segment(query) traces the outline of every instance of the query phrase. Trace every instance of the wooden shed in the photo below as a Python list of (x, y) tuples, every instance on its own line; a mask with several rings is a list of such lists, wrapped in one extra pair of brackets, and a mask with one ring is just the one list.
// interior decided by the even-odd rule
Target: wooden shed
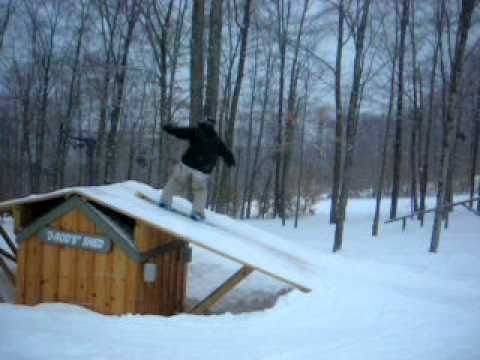
[[(152, 196), (159, 196), (159, 192), (144, 184), (132, 182), (104, 186), (72, 188), (0, 203), (0, 213), (9, 212), (14, 216), (17, 246), (16, 303), (30, 305), (46, 302), (60, 302), (77, 304), (104, 314), (123, 314), (127, 313), (173, 315), (187, 310), (199, 314), (208, 313), (209, 309), (252, 272), (256, 270), (306, 292), (310, 291), (307, 280), (311, 271), (311, 265), (303, 259), (269, 243), (278, 240), (259, 230), (258, 235), (265, 239), (252, 238), (244, 226), (229, 218), (209, 212), (208, 218), (222, 217), (218, 224), (196, 224), (187, 218), (161, 209), (136, 196), (139, 190)], [(191, 309), (185, 309), (188, 267), (192, 254), (190, 244), (196, 245), (242, 265), (240, 269)]]
[(78, 304), (104, 314), (121, 314), (128, 313), (172, 315), (183, 311), (186, 291), (187, 265), (190, 258), (188, 243), (176, 236), (92, 203), (78, 196), (18, 205), (13, 209), (18, 244), (16, 286), (16, 303), (32, 305), (44, 302), (61, 302)]

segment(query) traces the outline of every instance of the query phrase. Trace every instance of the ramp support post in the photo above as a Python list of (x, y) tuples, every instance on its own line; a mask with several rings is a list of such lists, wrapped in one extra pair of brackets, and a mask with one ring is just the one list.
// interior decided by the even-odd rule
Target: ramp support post
[(237, 285), (255, 270), (252, 267), (245, 265), (222, 284), (203, 300), (195, 306), (193, 308), (191, 311), (192, 314), (200, 315), (207, 314), (210, 308), (217, 303), (222, 299)]
[(0, 237), (3, 237), (6, 243), (11, 251), (14, 254), (15, 258), (17, 254), (17, 250), (16, 246), (6, 231), (0, 223)]
[(4, 260), (0, 254), (0, 269), (2, 269), (6, 275), (8, 281), (12, 287), (15, 287), (15, 276), (9, 268)]

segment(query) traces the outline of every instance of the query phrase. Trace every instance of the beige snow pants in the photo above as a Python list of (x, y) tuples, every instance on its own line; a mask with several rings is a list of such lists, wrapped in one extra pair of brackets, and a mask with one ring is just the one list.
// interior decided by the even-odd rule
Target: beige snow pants
[(209, 175), (189, 167), (181, 162), (175, 166), (174, 170), (167, 183), (162, 193), (161, 201), (168, 207), (171, 207), (172, 203), (173, 195), (186, 192), (188, 188), (188, 182), (191, 178), (192, 182), (193, 198), (194, 196), (192, 211), (204, 217), (204, 211), (207, 199), (207, 186)]

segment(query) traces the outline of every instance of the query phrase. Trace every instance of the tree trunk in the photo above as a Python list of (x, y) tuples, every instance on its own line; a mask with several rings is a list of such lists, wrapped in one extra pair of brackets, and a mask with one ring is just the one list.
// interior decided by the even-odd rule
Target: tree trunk
[[(24, 86), (22, 97), (22, 128), (21, 151), (22, 157), (21, 155), (22, 164), (26, 164), (27, 172), (26, 181), (24, 181), (26, 191), (31, 192), (32, 188), (33, 164), (33, 157), (31, 143), (30, 139), (31, 135), (31, 121), (32, 123), (31, 114), (31, 92), (33, 80), (33, 66), (32, 64), (30, 74), (27, 74), (26, 84)], [(24, 193), (23, 189), (20, 193)]]
[(300, 207), (301, 191), (303, 178), (304, 168), (304, 154), (305, 132), (305, 126), (307, 115), (308, 104), (309, 94), (309, 83), (310, 73), (308, 73), (305, 82), (305, 90), (303, 108), (303, 117), (301, 129), (300, 146), (300, 156), (299, 161), (300, 167), (297, 182), (296, 210), (295, 213), (294, 228), (298, 228), (298, 222)]
[(0, 29), (0, 55), (3, 48), (4, 37), (10, 20), (13, 8), (13, 0), (9, 0), (7, 5), (6, 6), (6, 11), (1, 20)]
[(260, 198), (260, 203), (262, 204), (260, 212), (260, 215), (262, 219), (266, 217), (265, 216), (268, 210), (268, 202), (269, 196), (268, 196), (273, 174), (271, 170), (268, 174), (262, 193), (261, 200)]
[[(156, 100), (154, 98), (153, 103), (154, 103), (153, 126), (151, 132), (151, 139), (149, 153), (149, 157), (147, 173), (147, 183), (152, 185), (153, 181), (152, 177), (153, 175), (153, 170), (155, 159), (156, 139), (157, 129), (159, 128), (158, 125), (159, 110), (156, 104)], [(164, 156), (161, 153), (160, 156)], [(160, 128), (160, 132), (162, 131)]]
[(330, 219), (331, 224), (335, 223), (336, 213), (336, 209), (341, 186), (340, 182), (344, 151), (344, 122), (342, 101), (341, 84), (342, 63), (343, 49), (344, 4), (342, 0), (340, 0), (338, 7), (338, 25), (337, 46), (335, 75), (335, 98), (336, 118), (335, 141), (335, 149), (333, 169), (333, 179), (331, 200)]
[(355, 53), (353, 79), (347, 117), (346, 151), (342, 174), (340, 196), (338, 205), (336, 210), (335, 231), (335, 236), (333, 250), (335, 252), (341, 249), (343, 240), (343, 234), (346, 208), (349, 194), (349, 188), (352, 172), (353, 158), (353, 154), (359, 114), (359, 96), (360, 84), (362, 76), (362, 67), (364, 56), (364, 43), (367, 26), (368, 13), (370, 8), (371, 0), (364, 0), (361, 21), (358, 26), (355, 41)]
[(136, 140), (137, 122), (135, 122), (132, 126), (130, 130), (130, 137), (128, 163), (127, 171), (126, 176), (127, 179), (131, 179), (133, 178), (134, 170), (134, 165), (136, 154)]
[[(172, 44), (173, 50), (170, 60), (170, 75), (166, 111), (167, 116), (165, 122), (170, 124), (173, 120), (173, 114), (172, 110), (173, 106), (174, 89), (176, 80), (177, 67), (181, 43), (184, 24), (184, 17), (187, 9), (188, 1), (180, 0), (177, 14), (174, 39)], [(162, 142), (163, 147), (163, 151), (160, 155), (159, 168), (159, 185), (165, 184), (167, 180), (170, 155), (169, 148), (169, 139), (165, 135), (161, 128), (159, 128), (159, 142)]]
[[(475, 178), (477, 170), (477, 162), (479, 149), (480, 137), (480, 84), (478, 84), (476, 96), (476, 105), (473, 118), (472, 119), (472, 126), (471, 149), (471, 164), (469, 178), (470, 196), (471, 200), (475, 195)], [(470, 208), (473, 208), (473, 201), (470, 201)], [(480, 184), (478, 186), (480, 189)], [(480, 203), (480, 200), (477, 202)]]
[(204, 0), (193, 0), (192, 13), (192, 34), (191, 45), (190, 92), (190, 125), (196, 125), (202, 120), (203, 108), (204, 63), (204, 56), (203, 52), (204, 40)]
[(378, 236), (378, 229), (382, 196), (384, 187), (386, 163), (388, 156), (388, 141), (390, 136), (390, 132), (392, 119), (393, 105), (395, 93), (395, 84), (396, 64), (398, 53), (398, 21), (396, 21), (395, 32), (395, 43), (392, 58), (392, 67), (390, 81), (390, 86), (388, 108), (382, 155), (381, 167), (377, 185), (376, 196), (376, 202), (375, 213), (372, 228), (372, 236)]
[(247, 142), (246, 156), (245, 165), (245, 173), (243, 185), (242, 198), (242, 205), (240, 215), (242, 220), (245, 216), (247, 199), (248, 185), (250, 177), (251, 161), (252, 142), (253, 130), (253, 112), (256, 100), (257, 68), (258, 46), (258, 37), (256, 43), (254, 57), (254, 61), (252, 73), (252, 78), (251, 82), (252, 84), (249, 115)]
[(290, 74), (290, 82), (287, 106), (287, 120), (285, 132), (285, 143), (283, 165), (281, 177), (281, 208), (282, 224), (285, 225), (286, 213), (287, 192), (289, 188), (288, 179), (287, 174), (288, 176), (290, 165), (290, 161), (293, 155), (295, 147), (295, 133), (297, 121), (296, 105), (297, 97), (297, 87), (299, 66), (298, 63), (298, 57), (306, 14), (308, 8), (309, 0), (304, 0), (302, 15), (297, 34), (293, 59), (292, 62)]
[[(455, 137), (452, 149), (450, 153), (450, 156), (448, 173), (446, 185), (446, 203), (452, 203), (453, 201), (454, 183), (454, 175), (457, 169), (457, 157), (458, 143), (459, 139), (457, 135)], [(463, 117), (463, 113), (464, 105), (461, 101), (461, 94), (459, 100), (460, 104), (456, 106), (458, 109), (456, 131), (455, 129), (455, 134), (459, 134)], [(449, 212), (453, 211), (453, 207), (449, 206), (445, 213), (445, 228), (448, 224)], [(459, 91), (461, 92), (461, 88)]]
[(212, 0), (210, 9), (209, 28), (209, 40), (207, 62), (207, 78), (204, 115), (216, 119), (219, 88), (221, 51), (223, 19), (222, 10), (223, 0)]
[[(167, 11), (164, 20), (161, 33), (160, 52), (160, 86), (161, 90), (160, 97), (160, 122), (161, 126), (168, 122), (171, 110), (171, 104), (168, 104), (167, 85), (167, 59), (169, 43), (168, 39), (168, 35), (170, 31), (170, 23), (173, 5), (174, 0), (170, 0), (168, 4)], [(167, 154), (166, 136), (165, 138), (160, 127), (161, 136), (159, 138), (159, 150), (160, 154), (159, 163), (159, 180), (160, 184), (164, 184), (166, 181), (166, 176), (168, 165), (168, 156), (163, 156)]]
[[(148, 37), (154, 56), (155, 61), (158, 69), (160, 86), (160, 102), (158, 111), (160, 119), (158, 150), (159, 155), (159, 185), (163, 184), (167, 158), (165, 155), (167, 151), (161, 126), (168, 122), (171, 113), (167, 84), (167, 61), (169, 42), (170, 23), (173, 9), (173, 0), (169, 0), (165, 16), (158, 8), (158, 3), (154, 0), (147, 9), (146, 16), (146, 28)], [(156, 126), (157, 119), (155, 119), (154, 134), (152, 142), (152, 152), (154, 147)], [(152, 164), (150, 164), (148, 174), (149, 181), (152, 175)], [(176, 65), (176, 59), (173, 60)], [(177, 21), (183, 21), (183, 19)]]
[(430, 252), (437, 252), (438, 250), (442, 219), (444, 212), (442, 209), (446, 203), (446, 191), (445, 187), (450, 166), (450, 154), (456, 137), (457, 121), (456, 113), (458, 112), (458, 103), (457, 94), (460, 87), (463, 69), (465, 49), (471, 22), (472, 15), (475, 6), (476, 0), (463, 0), (462, 5), (457, 34), (457, 40), (455, 48), (455, 55), (450, 78), (449, 93), (447, 107), (447, 114), (442, 153), (440, 163), (440, 175), (438, 180), (437, 197), (437, 201), (430, 248)]
[[(233, 68), (241, 40), (241, 33), (236, 40), (235, 46), (233, 46), (232, 27), (231, 5), (228, 2), (227, 11), (228, 15), (229, 53), (229, 61), (223, 87), (223, 98), (219, 116), (218, 133), (222, 135), (226, 132), (224, 131), (227, 121), (227, 115), (231, 102), (231, 89)], [(223, 200), (225, 195), (228, 191), (226, 188), (221, 188), (224, 174), (224, 167), (221, 162), (215, 169), (213, 189), (211, 197), (211, 202), (216, 210), (222, 209), (225, 212), (225, 208)]]
[(415, 0), (411, 0), (411, 21), (410, 30), (411, 44), (412, 66), (413, 103), (413, 116), (411, 128), (411, 137), (409, 153), (410, 157), (410, 172), (411, 180), (410, 187), (411, 195), (412, 211), (415, 212), (418, 210), (418, 195), (417, 191), (418, 183), (418, 162), (419, 154), (417, 153), (420, 129), (422, 125), (422, 114), (419, 109), (418, 98), (418, 81), (417, 77), (419, 72), (417, 68), (416, 39), (415, 41)]
[[(234, 136), (235, 124), (241, 87), (244, 73), (244, 69), (246, 58), (246, 54), (250, 21), (250, 14), (251, 0), (246, 0), (245, 2), (242, 26), (240, 30), (241, 36), (241, 41), (238, 67), (236, 81), (234, 87), (230, 109), (229, 118), (226, 127), (226, 133), (225, 144), (232, 150), (234, 146)], [(220, 184), (220, 188), (222, 192), (221, 200), (222, 204), (222, 211), (226, 213), (230, 199), (230, 176), (227, 167), (224, 166), (223, 169)]]
[[(141, 143), (140, 139), (143, 135), (145, 130), (145, 124), (144, 120), (145, 116), (145, 107), (147, 87), (147, 83), (144, 83), (138, 116), (131, 126), (130, 141), (130, 145), (128, 165), (126, 179), (133, 179), (135, 176), (135, 166), (136, 160), (138, 153), (138, 149), (141, 148)], [(141, 156), (146, 156), (146, 153), (142, 153)], [(142, 168), (146, 165), (146, 161), (142, 166)]]
[(74, 99), (78, 99), (78, 87), (76, 90), (77, 81), (80, 70), (80, 55), (85, 28), (85, 25), (87, 13), (86, 5), (82, 5), (82, 10), (80, 21), (80, 27), (78, 30), (78, 34), (74, 61), (73, 65), (68, 98), (67, 111), (65, 116), (61, 121), (58, 134), (57, 156), (55, 168), (57, 177), (56, 180), (56, 186), (63, 189), (65, 181), (65, 174), (66, 160), (68, 152), (68, 141), (71, 130), (71, 124), (73, 119), (74, 111), (79, 102)]
[(437, 63), (438, 63), (439, 52), (441, 48), (444, 11), (444, 0), (443, 0), (438, 9), (437, 22), (437, 26), (436, 41), (433, 54), (433, 60), (430, 78), (429, 101), (429, 105), (427, 121), (427, 127), (425, 135), (425, 143), (423, 155), (421, 176), (420, 185), (420, 210), (419, 219), (423, 227), (424, 215), (423, 211), (426, 209), (426, 199), (429, 174), (430, 152), (432, 132), (434, 104), (435, 84)]
[[(98, 1), (98, 9), (102, 17), (101, 26), (102, 34), (106, 57), (104, 67), (105, 67), (101, 86), (102, 87), (99, 100), (100, 104), (99, 120), (97, 134), (95, 154), (95, 184), (104, 183), (106, 180), (104, 176), (100, 178), (101, 171), (105, 176), (105, 143), (107, 124), (109, 101), (110, 96), (109, 93), (112, 74), (112, 68), (114, 60), (114, 49), (115, 43), (114, 39), (117, 29), (118, 18), (120, 13), (120, 2), (117, 3), (110, 20), (110, 12), (108, 8), (108, 4), (104, 1)], [(109, 29), (104, 29), (106, 24)]]
[(269, 51), (266, 66), (263, 100), (262, 108), (259, 121), (260, 123), (260, 127), (255, 148), (255, 153), (253, 162), (252, 167), (252, 171), (249, 182), (247, 210), (246, 213), (247, 220), (251, 215), (251, 209), (254, 189), (257, 178), (258, 170), (259, 172), (258, 166), (262, 144), (264, 129), (267, 105), (269, 100), (270, 88), (271, 73), (273, 64), (272, 63), (272, 50), (270, 47)]
[(51, 70), (54, 45), (54, 40), (58, 17), (56, 17), (50, 29), (47, 53), (43, 55), (43, 58), (41, 59), (43, 74), (41, 89), (41, 95), (39, 116), (37, 120), (35, 136), (36, 138), (35, 155), (35, 159), (33, 167), (32, 186), (32, 192), (36, 193), (40, 192), (42, 183), (43, 171), (43, 166), (45, 158), (44, 154), (46, 137), (47, 115), (49, 104), (49, 95), (51, 76)]
[[(275, 219), (277, 215), (281, 210), (281, 171), (283, 148), (283, 99), (284, 91), (286, 54), (287, 36), (290, 12), (290, 0), (287, 4), (287, 11), (285, 16), (285, 7), (284, 0), (277, 0), (277, 30), (279, 45), (280, 66), (279, 83), (278, 115), (277, 122), (277, 136), (276, 141), (277, 149), (275, 157), (275, 174), (274, 201), (273, 216)], [(284, 216), (280, 213), (282, 217)]]
[(392, 198), (390, 212), (390, 218), (392, 219), (396, 217), (397, 207), (401, 181), (400, 177), (402, 161), (402, 145), (403, 107), (404, 85), (403, 70), (404, 66), (405, 48), (406, 30), (409, 18), (409, 0), (403, 0), (400, 30), (400, 36), (398, 72), (397, 108), (396, 117), (395, 148), (393, 162), (393, 173)]
[(140, 5), (137, 0), (132, 3), (130, 11), (128, 15), (128, 20), (127, 33), (124, 40), (122, 48), (122, 58), (120, 64), (120, 68), (116, 70), (115, 78), (116, 92), (112, 105), (112, 110), (110, 118), (110, 130), (107, 139), (106, 159), (105, 170), (105, 179), (108, 184), (116, 181), (117, 165), (116, 153), (117, 143), (117, 135), (122, 107), (126, 77), (129, 52), (134, 29), (138, 18)]
[(100, 181), (100, 174), (102, 167), (104, 155), (105, 139), (106, 133), (107, 115), (107, 111), (109, 95), (109, 91), (111, 75), (111, 57), (107, 55), (107, 60), (105, 66), (106, 67), (103, 79), (103, 84), (101, 93), (100, 98), (100, 110), (98, 127), (97, 134), (97, 145), (95, 155), (96, 160), (95, 169), (95, 184), (97, 185), (104, 182), (104, 179)]

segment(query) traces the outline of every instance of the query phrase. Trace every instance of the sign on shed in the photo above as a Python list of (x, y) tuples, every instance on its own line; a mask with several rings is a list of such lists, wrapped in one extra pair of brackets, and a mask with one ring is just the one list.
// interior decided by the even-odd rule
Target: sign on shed
[(111, 249), (111, 243), (110, 239), (93, 236), (81, 234), (73, 233), (66, 232), (48, 228), (43, 230), (40, 234), (41, 239), (46, 243), (54, 245), (62, 245), (81, 249), (94, 251), (102, 253), (108, 253)]

